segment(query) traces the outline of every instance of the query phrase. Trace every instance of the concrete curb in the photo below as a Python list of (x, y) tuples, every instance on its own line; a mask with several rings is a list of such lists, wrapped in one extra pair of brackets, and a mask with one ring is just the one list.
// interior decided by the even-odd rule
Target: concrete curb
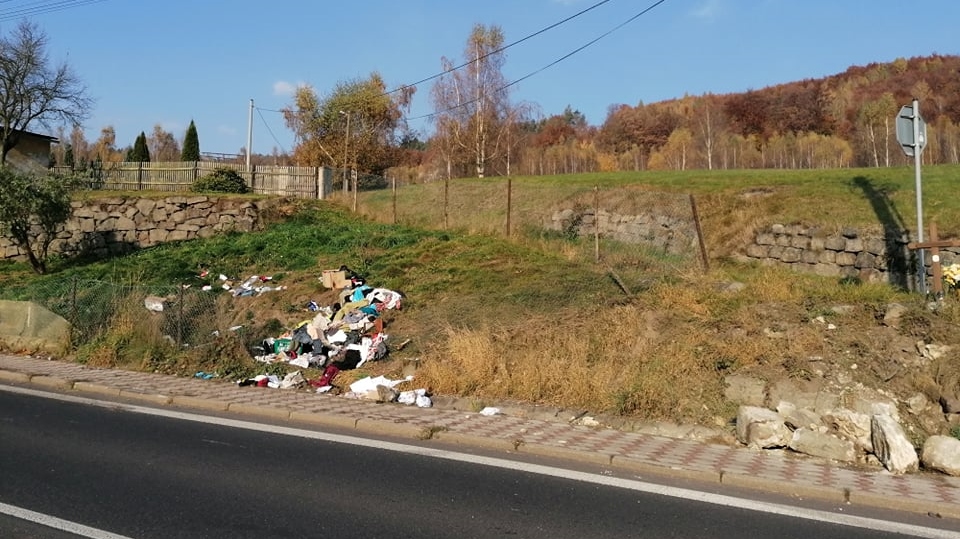
[(160, 394), (152, 394), (120, 389), (120, 397), (146, 402), (157, 405), (168, 406), (172, 403), (172, 397)]
[(73, 381), (54, 376), (38, 375), (30, 377), (30, 383), (35, 384), (40, 386), (57, 390), (69, 390), (73, 388)]
[(222, 412), (228, 411), (230, 403), (228, 402), (202, 397), (182, 396), (175, 396), (171, 398), (171, 404), (177, 406)]
[(118, 397), (121, 395), (121, 389), (101, 384), (83, 381), (78, 381), (73, 384), (73, 390), (88, 393)]
[(356, 425), (356, 430), (373, 434), (425, 440), (431, 437), (430, 429), (421, 426), (390, 421), (366, 419), (367, 418), (358, 418)]
[(711, 483), (721, 483), (721, 472), (712, 470), (701, 470), (677, 468), (654, 464), (644, 460), (629, 457), (614, 455), (612, 459), (612, 466), (636, 473), (653, 475), (663, 478), (680, 478)]
[(12, 371), (0, 370), (0, 381), (12, 383), (23, 384), (30, 383), (31, 375), (22, 372)]
[(316, 413), (292, 411), (288, 420), (307, 423), (318, 426), (330, 428), (352, 430), (357, 428), (358, 418), (350, 416)]
[(540, 456), (573, 461), (577, 462), (607, 466), (611, 465), (612, 459), (612, 455), (604, 453), (594, 452), (587, 452), (569, 448), (532, 443), (520, 443), (517, 447), (517, 452)]
[(801, 497), (812, 498), (837, 503), (846, 503), (848, 499), (848, 489), (817, 486), (796, 482), (778, 481), (733, 473), (725, 473), (721, 472), (720, 483), (724, 485), (774, 493), (795, 497)]
[(890, 496), (880, 495), (855, 491), (850, 491), (849, 496), (851, 505), (866, 506), (940, 516), (946, 518), (960, 519), (960, 505), (933, 501), (929, 501)]
[(430, 439), (442, 443), (454, 444), (485, 449), (516, 453), (517, 441), (503, 438), (490, 437), (486, 437), (444, 430), (437, 430)]
[(290, 409), (268, 406), (260, 406), (255, 404), (243, 403), (230, 403), (226, 406), (228, 411), (261, 418), (285, 420), (289, 420), (291, 413)]

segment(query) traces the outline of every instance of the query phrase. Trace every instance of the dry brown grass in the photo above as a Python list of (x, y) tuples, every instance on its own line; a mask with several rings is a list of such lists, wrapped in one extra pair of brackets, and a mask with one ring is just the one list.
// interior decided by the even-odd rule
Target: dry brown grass
[[(681, 421), (722, 422), (729, 418), (731, 407), (723, 398), (723, 377), (730, 372), (747, 372), (768, 380), (784, 378), (810, 379), (832, 369), (855, 373), (865, 384), (882, 387), (884, 348), (893, 345), (896, 331), (878, 324), (877, 311), (892, 300), (908, 303), (911, 314), (925, 321), (914, 325), (928, 339), (957, 316), (923, 311), (923, 305), (883, 285), (846, 285), (822, 277), (798, 275), (782, 268), (736, 269), (745, 272), (743, 289), (731, 290), (724, 286), (732, 281), (725, 268), (706, 275), (679, 275), (668, 282), (660, 282), (621, 305), (495, 322), (479, 330), (447, 327), (436, 347), (425, 351), (417, 380), (439, 393), (476, 397), (489, 402), (504, 399), (538, 402), (630, 416)], [(943, 362), (938, 382), (933, 374), (910, 383), (905, 373), (896, 380), (904, 386), (930, 389), (960, 377)], [(848, 307), (840, 315), (830, 309), (840, 305)], [(860, 371), (850, 370), (850, 364), (860, 362)]]
[[(694, 354), (668, 330), (669, 319), (631, 305), (566, 316), (562, 321), (545, 317), (521, 320), (512, 325), (501, 325), (480, 330), (447, 329), (445, 345), (426, 355), (417, 379), (439, 393), (475, 396), (481, 399), (512, 399), (591, 409), (600, 412), (643, 415), (662, 418), (703, 413), (700, 403), (719, 399), (717, 373)], [(705, 387), (712, 387), (711, 395), (705, 395)]]
[(93, 367), (110, 368), (125, 368), (135, 370), (152, 370), (150, 366), (160, 358), (170, 356), (170, 342), (164, 339), (158, 316), (150, 316), (157, 313), (145, 313), (139, 296), (115, 299), (116, 308), (108, 326), (111, 330), (97, 339), (82, 346), (77, 354), (80, 360)]

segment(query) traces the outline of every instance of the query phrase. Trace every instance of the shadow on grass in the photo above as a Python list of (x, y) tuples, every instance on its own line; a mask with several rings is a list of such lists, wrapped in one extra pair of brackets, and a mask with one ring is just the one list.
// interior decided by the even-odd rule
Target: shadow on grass
[(857, 176), (851, 180), (851, 185), (864, 193), (883, 228), (887, 268), (888, 282), (893, 285), (905, 289), (909, 289), (909, 260), (912, 256), (905, 244), (905, 237), (907, 230), (903, 217), (900, 213), (891, 199), (891, 195), (897, 188), (893, 185), (877, 185), (870, 178), (863, 176)]

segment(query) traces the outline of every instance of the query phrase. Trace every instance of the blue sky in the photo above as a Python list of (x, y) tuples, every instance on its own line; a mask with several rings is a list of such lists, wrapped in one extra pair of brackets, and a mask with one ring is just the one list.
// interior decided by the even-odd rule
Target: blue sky
[[(67, 60), (85, 82), (96, 103), (85, 128), (89, 141), (95, 140), (103, 126), (113, 125), (119, 146), (131, 145), (141, 130), (149, 133), (158, 122), (180, 140), (191, 118), (196, 122), (202, 152), (237, 153), (247, 142), (249, 100), (254, 99), (253, 150), (260, 153), (292, 150), (293, 138), (276, 111), (291, 102), (291, 90), (298, 84), (310, 84), (323, 96), (338, 82), (380, 73), (391, 89), (438, 73), (442, 55), (461, 62), (466, 38), (474, 24), (499, 25), (510, 44), (596, 4), (601, 0), (361, 0), (347, 1), (293, 0), (60, 0), (10, 0), (0, 3), (0, 31), (9, 32), (25, 9), (50, 38), (49, 51), (52, 61)], [(513, 87), (512, 100), (536, 103), (544, 116), (561, 113), (567, 105), (584, 113), (591, 125), (601, 125), (610, 105), (649, 103), (690, 94), (741, 92), (781, 83), (836, 74), (852, 66), (934, 54), (960, 54), (956, 27), (960, 18), (960, 1), (932, 0), (914, 6), (901, 0), (667, 0), (583, 50), (547, 69), (543, 68), (638, 15), (658, 0), (610, 0), (562, 25), (508, 49), (504, 75), (512, 81), (544, 69)], [(430, 82), (419, 87), (409, 117), (418, 118), (430, 114)], [(412, 119), (413, 128), (430, 129), (425, 119)]]

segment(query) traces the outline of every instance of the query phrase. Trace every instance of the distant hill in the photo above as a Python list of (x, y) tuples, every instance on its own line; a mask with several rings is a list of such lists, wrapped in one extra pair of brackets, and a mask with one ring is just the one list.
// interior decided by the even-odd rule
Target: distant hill
[(623, 162), (623, 155), (633, 153), (650, 168), (667, 169), (710, 168), (815, 168), (857, 166), (894, 166), (907, 162), (895, 138), (894, 117), (901, 106), (919, 98), (921, 114), (927, 122), (929, 142), (923, 157), (930, 164), (958, 163), (960, 146), (960, 56), (933, 56), (851, 67), (838, 75), (781, 84), (744, 93), (692, 96), (644, 105), (614, 107), (596, 134), (600, 150), (613, 153)]

